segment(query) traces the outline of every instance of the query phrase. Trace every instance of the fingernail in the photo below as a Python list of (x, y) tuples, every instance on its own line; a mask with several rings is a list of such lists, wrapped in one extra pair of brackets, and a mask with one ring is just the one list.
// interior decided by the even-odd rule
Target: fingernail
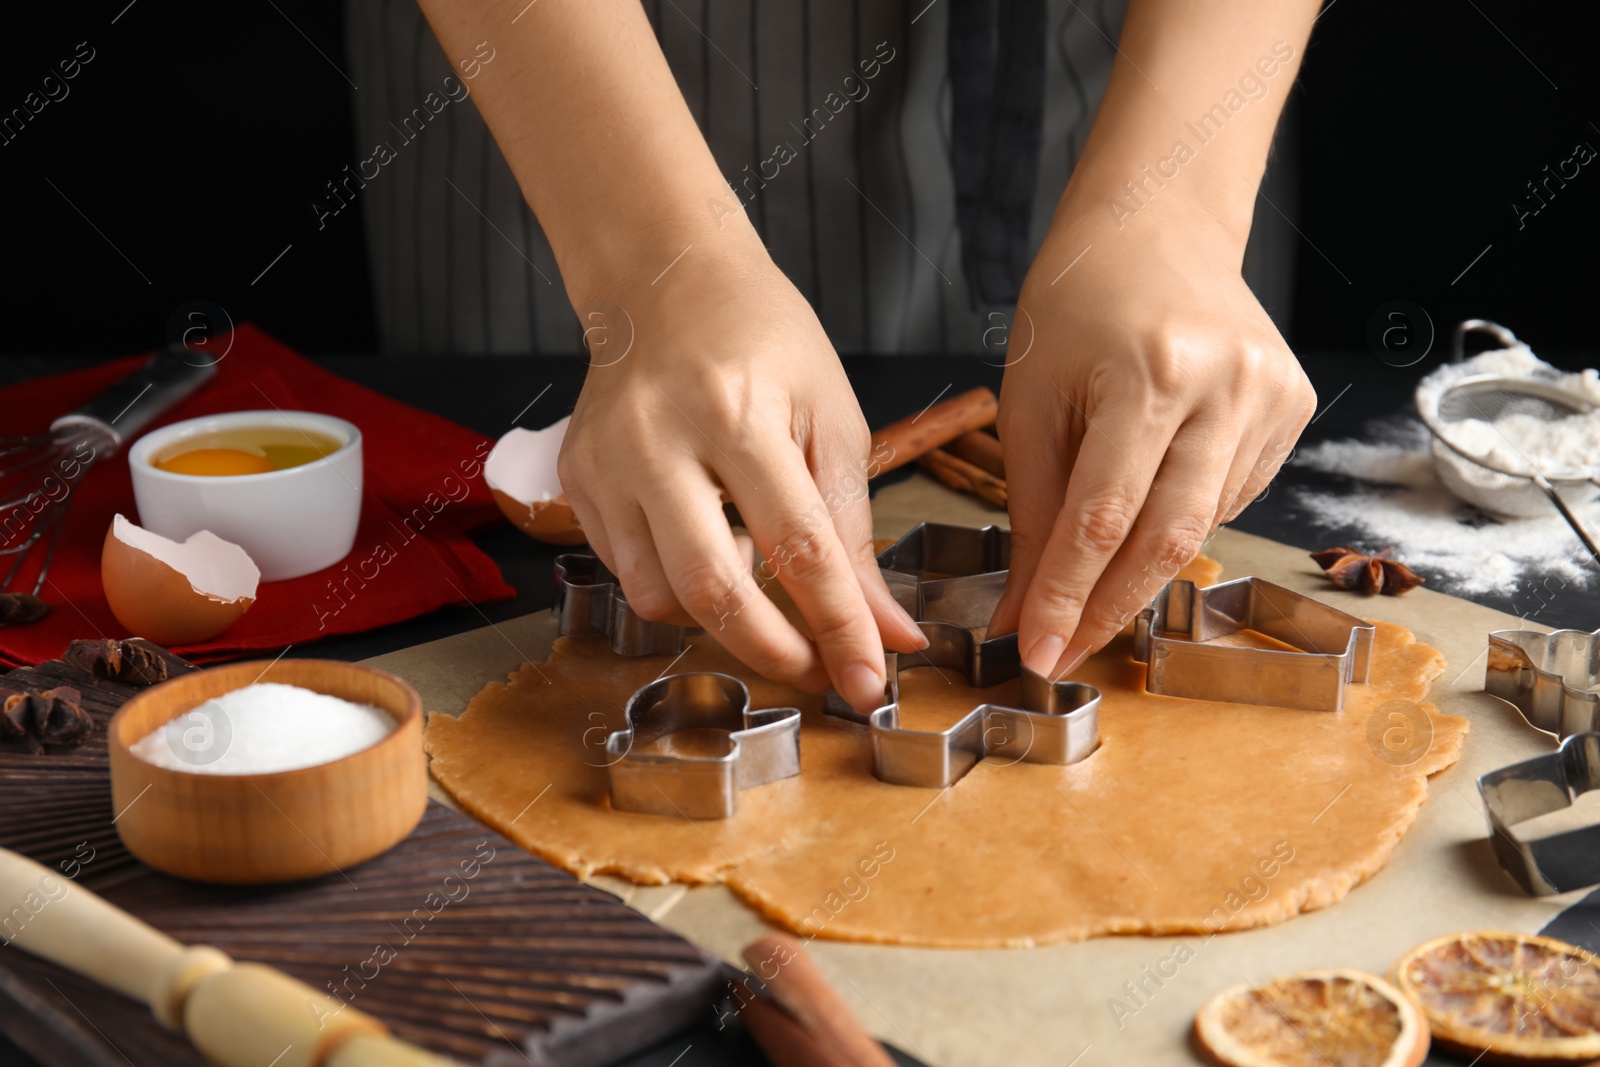
[(930, 640), (922, 632), (916, 621), (907, 610), (896, 602), (896, 609), (903, 622), (902, 629), (918, 649), (926, 648)]
[(864, 662), (846, 666), (841, 673), (839, 689), (841, 695), (853, 707), (859, 711), (869, 711), (883, 705), (885, 696), (885, 684), (878, 672)]
[(1087, 647), (1075, 646), (1066, 653), (1065, 666), (1058, 671), (1052, 676), (1052, 680), (1059, 680), (1069, 675), (1079, 667), (1091, 655), (1091, 649)]
[(1065, 641), (1061, 636), (1051, 634), (1036, 641), (1024, 658), (1025, 665), (1031, 670), (1038, 674), (1050, 676), (1065, 647)]

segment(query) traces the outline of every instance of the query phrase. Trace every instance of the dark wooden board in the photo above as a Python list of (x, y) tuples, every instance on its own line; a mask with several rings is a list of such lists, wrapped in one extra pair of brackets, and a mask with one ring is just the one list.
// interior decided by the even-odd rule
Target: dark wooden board
[[(357, 1009), (376, 1015), (407, 1040), (469, 1062), (591, 1067), (630, 1054), (714, 1011), (721, 975), (717, 960), (594, 887), (587, 886), (460, 813), (432, 802), (417, 830), (387, 854), (340, 874), (289, 886), (245, 888), (207, 886), (162, 875), (129, 856), (116, 835), (104, 749), (104, 722), (131, 690), (97, 681), (67, 665), (53, 664), (0, 676), (0, 689), (72, 684), (96, 693), (84, 703), (97, 722), (93, 738), (79, 749), (34, 756), (18, 745), (0, 745), (0, 845), (29, 856), (184, 942), (214, 945), (238, 959), (266, 962)], [(143, 1006), (6, 945), (0, 928), (0, 1030), (44, 1064), (202, 1064), (184, 1038), (163, 1030)]]

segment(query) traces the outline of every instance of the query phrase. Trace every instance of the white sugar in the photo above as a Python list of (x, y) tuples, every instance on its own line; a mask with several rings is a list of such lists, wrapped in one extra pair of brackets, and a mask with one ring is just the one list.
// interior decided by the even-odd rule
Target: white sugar
[(395, 728), (395, 720), (382, 709), (337, 698), (297, 686), (274, 683), (258, 683), (220, 695), (158, 728), (129, 747), (134, 755), (156, 765), (175, 770), (221, 775), (269, 773), (318, 765), (351, 755), (375, 744)]
[[(1354, 486), (1335, 490), (1297, 488), (1294, 498), (1324, 527), (1357, 529), (1368, 542), (1354, 547), (1370, 550), (1393, 546), (1399, 559), (1430, 574), (1429, 588), (1464, 594), (1511, 590), (1521, 580), (1540, 577), (1551, 591), (1569, 584), (1583, 589), (1595, 583), (1595, 571), (1574, 532), (1541, 495), (1527, 518), (1496, 518), (1461, 501), (1439, 480), (1425, 427), (1413, 417), (1372, 427), (1372, 439), (1325, 442), (1299, 451), (1291, 463), (1296, 466), (1356, 479)], [(1594, 470), (1600, 466), (1600, 415), (1545, 421), (1510, 414), (1490, 423), (1472, 419), (1451, 425), (1452, 438), (1467, 447), (1478, 443), (1501, 459), (1536, 455), (1543, 470)], [(1567, 375), (1540, 360), (1521, 344), (1434, 370), (1418, 387), (1422, 399), (1435, 401), (1450, 384), (1466, 376), (1491, 373), (1533, 378), (1560, 386), (1600, 404), (1600, 378), (1594, 369)], [(1575, 509), (1590, 529), (1600, 529), (1600, 502), (1575, 503)], [(1474, 483), (1498, 477), (1475, 468), (1461, 473)]]

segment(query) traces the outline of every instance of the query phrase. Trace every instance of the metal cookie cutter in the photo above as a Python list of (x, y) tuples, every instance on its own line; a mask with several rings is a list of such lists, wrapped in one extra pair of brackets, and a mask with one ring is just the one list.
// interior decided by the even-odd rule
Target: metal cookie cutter
[(1010, 556), (1010, 531), (992, 525), (980, 529), (943, 524), (921, 523), (876, 557), (885, 581), (897, 601), (917, 620), (946, 622), (971, 629), (986, 627), (993, 609), (1005, 587)]
[(552, 612), (557, 615), (559, 635), (579, 637), (609, 636), (612, 650), (622, 656), (675, 655), (682, 651), (689, 628), (669, 623), (648, 621), (636, 614), (626, 600), (618, 580), (597, 557), (580, 552), (557, 555), (554, 567), (555, 591)]
[(1533, 839), (1519, 836), (1515, 827), (1531, 819), (1570, 807), (1577, 795), (1600, 787), (1600, 733), (1584, 732), (1567, 737), (1557, 751), (1504, 767), (1479, 777), (1478, 785), (1490, 827), (1490, 841), (1501, 865), (1524, 890), (1533, 895), (1553, 895), (1600, 883), (1600, 824), (1591, 824)]
[[(899, 727), (898, 676), (899, 667), (919, 665), (893, 653), (887, 655), (889, 675), (885, 705), (864, 716), (830, 693), (827, 713), (870, 726), (874, 776), (890, 784), (942, 789), (954, 784), (985, 756), (1010, 757), (1013, 761), (1065, 765), (1079, 761), (1098, 748), (1098, 714), (1101, 692), (1091, 685), (1067, 681), (1053, 681), (1022, 667), (1021, 708), (983, 703), (943, 731), (917, 731)], [(932, 655), (934, 646), (923, 652), (934, 666), (960, 668), (962, 664)], [(923, 631), (948, 624), (922, 623)]]
[[(1010, 547), (1010, 532), (993, 526), (978, 529), (924, 522), (877, 556), (887, 585), (930, 642), (928, 648), (916, 654), (886, 653), (886, 704), (864, 716), (833, 693), (826, 705), (830, 715), (870, 726), (875, 777), (892, 784), (944, 789), (958, 780), (989, 754), (1040, 763), (1065, 764), (1079, 761), (1098, 747), (1099, 689), (1077, 682), (1053, 682), (1022, 667), (1015, 633), (980, 641), (975, 631), (986, 626), (1006, 581)], [(902, 669), (922, 665), (958, 670), (978, 689), (1022, 676), (1021, 708), (984, 703), (944, 730), (935, 732), (902, 729), (899, 725), (898, 673)]]
[[(1175, 580), (1136, 618), (1134, 660), (1148, 664), (1145, 691), (1169, 696), (1320, 711), (1341, 711), (1346, 683), (1367, 681), (1374, 626), (1314, 599), (1256, 577), (1246, 577), (1201, 589), (1189, 580)], [(1203, 644), (1248, 628), (1295, 647), (1293, 651)]]
[[(800, 769), (799, 741), (800, 713), (796, 708), (751, 710), (749, 691), (742, 681), (721, 673), (699, 672), (666, 676), (635, 691), (626, 706), (627, 727), (607, 735), (611, 802), (614, 809), (650, 815), (681, 815), (691, 819), (724, 819), (736, 814), (738, 792), (798, 774)], [(659, 750), (644, 752), (635, 749), (679, 732), (697, 729), (727, 730), (725, 750), (714, 755), (696, 755), (672, 750), (668, 741)]]
[(1547, 635), (1526, 629), (1490, 632), (1484, 690), (1516, 706), (1531, 725), (1564, 739), (1582, 732), (1600, 729), (1600, 693), (1593, 690), (1600, 685), (1600, 631), (1558, 630)]
[[(963, 671), (974, 687), (987, 688), (1016, 677), (1022, 668), (1015, 634), (979, 641), (975, 632), (986, 627), (1005, 585), (1010, 553), (1010, 532), (998, 527), (973, 528), (923, 522), (876, 557), (891, 594), (920, 625), (931, 644), (922, 655), (933, 665)], [(848, 707), (837, 700), (830, 701), (841, 708)]]

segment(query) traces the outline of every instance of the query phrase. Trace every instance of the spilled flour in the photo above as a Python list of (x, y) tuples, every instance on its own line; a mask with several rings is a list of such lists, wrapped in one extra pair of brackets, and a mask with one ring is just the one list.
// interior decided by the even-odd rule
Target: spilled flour
[[(1459, 499), (1439, 480), (1431, 454), (1427, 429), (1414, 416), (1383, 421), (1369, 427), (1368, 439), (1325, 442), (1300, 450), (1291, 462), (1295, 466), (1351, 479), (1353, 484), (1336, 488), (1296, 488), (1294, 498), (1319, 526), (1359, 529), (1368, 541), (1353, 547), (1371, 551), (1394, 545), (1401, 560), (1428, 575), (1430, 588), (1463, 595), (1509, 590), (1524, 581), (1545, 575), (1581, 589), (1599, 586), (1596, 569), (1572, 530), (1547, 502), (1530, 517), (1495, 517)], [(1507, 429), (1522, 447), (1539, 446), (1541, 466), (1548, 470), (1594, 470), (1600, 457), (1600, 413), (1533, 427), (1467, 420), (1458, 425), (1466, 434), (1503, 442)], [(1487, 352), (1462, 363), (1442, 366), (1423, 380), (1419, 389), (1436, 397), (1452, 382), (1468, 375), (1494, 373), (1531, 377), (1555, 383), (1592, 402), (1600, 401), (1600, 377), (1594, 369), (1567, 375), (1540, 360), (1521, 345)], [(1600, 530), (1600, 503), (1567, 496), (1589, 528)]]

